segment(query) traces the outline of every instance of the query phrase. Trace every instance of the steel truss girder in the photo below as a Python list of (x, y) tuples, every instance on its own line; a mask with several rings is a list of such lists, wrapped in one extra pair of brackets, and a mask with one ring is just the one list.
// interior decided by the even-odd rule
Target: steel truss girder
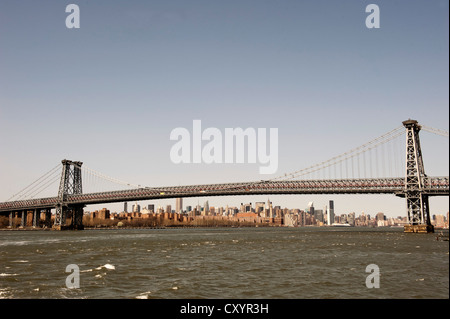
[[(405, 186), (405, 178), (395, 178), (320, 180), (272, 181), (265, 181), (250, 183), (235, 183), (195, 185), (168, 187), (143, 188), (128, 190), (82, 194), (67, 194), (63, 204), (67, 206), (138, 200), (166, 198), (174, 198), (178, 196), (193, 197), (208, 196), (264, 194), (395, 194), (402, 197), (406, 197), (407, 190)], [(58, 197), (46, 198), (0, 203), (0, 211), (6, 212), (37, 208), (46, 209), (58, 207)], [(422, 195), (431, 196), (449, 196), (449, 177), (427, 177), (422, 178)], [(410, 191), (409, 198), (413, 198)], [(60, 210), (64, 207), (61, 203)]]

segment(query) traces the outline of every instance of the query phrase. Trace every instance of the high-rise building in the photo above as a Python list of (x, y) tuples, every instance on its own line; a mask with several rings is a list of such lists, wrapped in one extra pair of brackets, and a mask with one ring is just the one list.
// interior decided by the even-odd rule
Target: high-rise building
[(314, 204), (313, 202), (309, 202), (308, 205), (308, 211), (311, 216), (314, 216)]
[(132, 206), (132, 212), (140, 212), (140, 207), (141, 209), (140, 204), (139, 206), (136, 202), (136, 204)]
[(314, 214), (313, 214), (316, 221), (321, 222), (323, 222), (323, 211), (318, 209), (314, 209)]
[(334, 201), (330, 199), (327, 211), (327, 223), (328, 225), (332, 225), (334, 222), (335, 217), (334, 212)]
[(264, 208), (265, 204), (264, 202), (256, 202), (255, 205), (255, 213), (260, 213), (264, 212)]
[(124, 212), (127, 213), (128, 212), (127, 209), (127, 202), (124, 202)]
[(152, 213), (155, 211), (155, 208), (154, 204), (149, 204), (147, 208), (149, 212), (153, 212)]
[(183, 211), (183, 199), (181, 198), (177, 198), (176, 201), (176, 213), (182, 213)]
[(348, 215), (347, 221), (348, 219), (348, 224), (353, 225), (354, 227), (355, 223), (355, 219), (356, 217), (354, 212), (350, 213)]
[(265, 213), (263, 217), (270, 218), (274, 217), (273, 216), (273, 209), (272, 202), (268, 198), (265, 209)]
[(377, 222), (380, 221), (384, 221), (386, 219), (384, 213), (380, 212), (378, 213), (377, 213), (375, 218)]
[(210, 209), (209, 208), (209, 203), (207, 200), (204, 204), (204, 212), (206, 216), (208, 214)]

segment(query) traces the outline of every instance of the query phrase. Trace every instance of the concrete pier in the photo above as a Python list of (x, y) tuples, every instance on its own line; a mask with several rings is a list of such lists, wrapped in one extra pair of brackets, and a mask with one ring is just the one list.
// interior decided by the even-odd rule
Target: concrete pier
[(407, 233), (434, 233), (434, 226), (432, 225), (421, 224), (419, 225), (405, 225), (404, 228), (404, 232)]

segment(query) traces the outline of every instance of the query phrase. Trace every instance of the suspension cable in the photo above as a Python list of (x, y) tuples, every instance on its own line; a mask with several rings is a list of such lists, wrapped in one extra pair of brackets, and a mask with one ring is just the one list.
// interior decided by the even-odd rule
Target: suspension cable
[(432, 133), (446, 137), (449, 137), (449, 132), (443, 130), (430, 127), (423, 125), (421, 125), (421, 128), (426, 131)]
[[(272, 181), (284, 178), (288, 176), (292, 176), (289, 179), (308, 174), (335, 164), (341, 163), (346, 160), (352, 157), (360, 154), (364, 152), (368, 151), (397, 137), (403, 134), (403, 127), (401, 126), (365, 144), (346, 152), (332, 158), (328, 160), (294, 172), (273, 178)], [(348, 172), (347, 166), (345, 171)]]
[(61, 167), (61, 164), (59, 164), (53, 168), (49, 171), (27, 186), (17, 193), (10, 197), (7, 201), (10, 201), (17, 196), (19, 196), (17, 200), (27, 195), (34, 189), (37, 187), (57, 171), (57, 169)]
[(112, 182), (116, 184), (124, 185), (130, 187), (137, 188), (141, 188), (141, 186), (130, 183), (116, 179), (109, 176), (105, 175), (90, 168), (85, 166), (82, 166), (81, 169), (97, 177), (107, 181)]

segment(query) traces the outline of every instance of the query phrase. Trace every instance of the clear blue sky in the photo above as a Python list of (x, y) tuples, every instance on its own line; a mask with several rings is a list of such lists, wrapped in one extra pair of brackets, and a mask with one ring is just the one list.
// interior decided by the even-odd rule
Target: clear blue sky
[[(366, 142), (400, 125), (403, 120), (413, 118), (423, 124), (448, 131), (449, 103), (449, 5), (447, 0), (417, 1), (286, 1), (226, 0), (142, 1), (80, 1), (1, 1), (0, 6), (0, 201), (5, 200), (54, 166), (64, 158), (82, 161), (89, 167), (116, 178), (138, 184), (152, 186), (259, 180), (258, 164), (173, 164), (168, 154), (174, 142), (169, 140), (170, 131), (177, 127), (191, 128), (193, 119), (200, 119), (205, 127), (279, 128), (279, 169), (276, 175), (297, 170), (327, 159)], [(313, 199), (319, 208), (334, 198), (337, 213), (382, 211), (391, 216), (405, 215), (404, 200), (390, 196), (270, 196), (275, 205), (303, 208)], [(430, 175), (448, 175), (448, 139), (423, 132), (422, 139), (426, 171)], [(365, 6), (374, 2), (380, 7), (381, 29), (367, 29)], [(67, 29), (65, 8), (70, 2), (80, 6), (80, 29)], [(263, 197), (209, 198), (210, 206), (267, 200)], [(432, 213), (447, 213), (448, 197), (431, 200)], [(160, 201), (161, 205), (176, 205), (174, 201)], [(197, 204), (197, 199), (186, 199), (185, 204)]]

